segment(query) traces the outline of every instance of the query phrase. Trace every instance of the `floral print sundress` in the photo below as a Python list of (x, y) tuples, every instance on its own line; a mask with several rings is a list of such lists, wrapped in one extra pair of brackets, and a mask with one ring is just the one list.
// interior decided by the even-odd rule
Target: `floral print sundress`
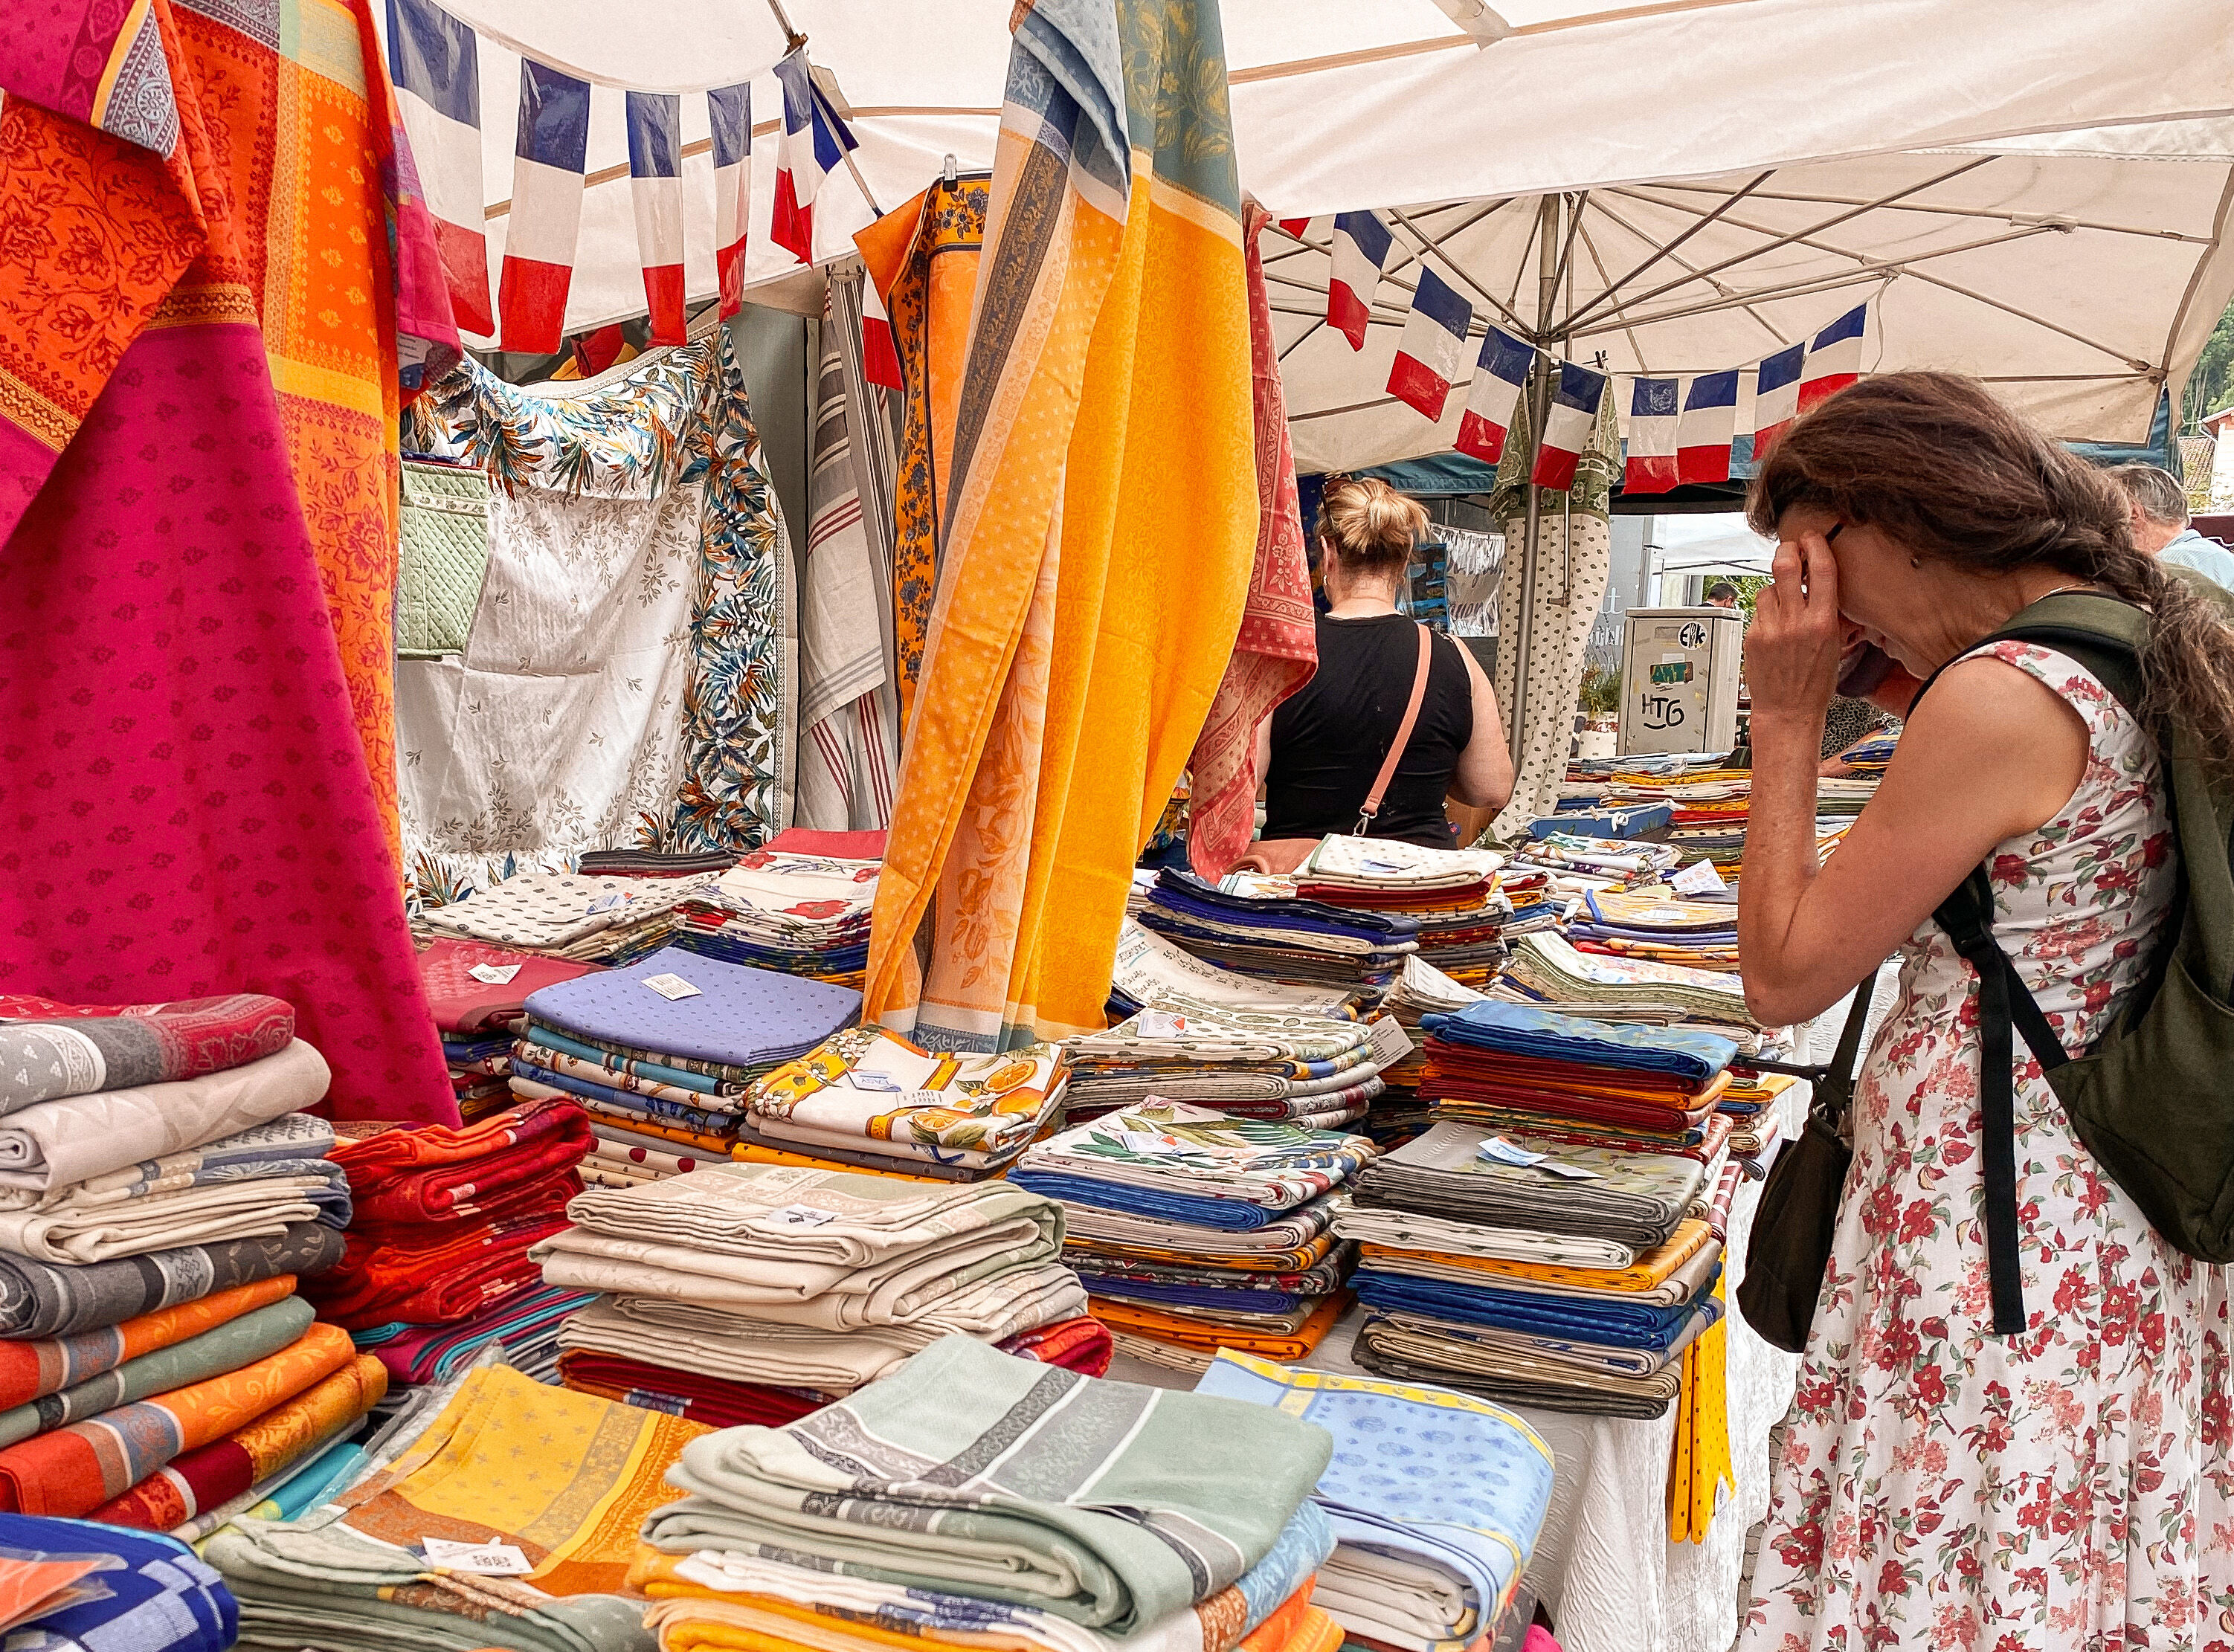
[[(2234, 1470), (2228, 1455), (2226, 1270), (2188, 1259), (2163, 1239), (2083, 1148), (2020, 1038), (2015, 1110), (2026, 1335), (1993, 1336), (1983, 1225), (1976, 976), (1929, 919), (1903, 945), (1898, 1001), (1878, 1035), (1857, 1089), (1853, 1166), (1780, 1459), (1741, 1646), (1743, 1652), (1976, 1648), (1978, 1652), (2126, 1652), (2132, 1649), (2234, 1649)], [(2090, 1044), (2143, 976), (2176, 890), (2175, 852), (2153, 741), (2096, 678), (2067, 656), (2029, 643), (2000, 643), (1981, 650), (2037, 678), (2080, 713), (2091, 737), (2087, 770), (2068, 804), (2041, 828), (1998, 846), (1993, 862), (1997, 937), (2067, 1048)]]

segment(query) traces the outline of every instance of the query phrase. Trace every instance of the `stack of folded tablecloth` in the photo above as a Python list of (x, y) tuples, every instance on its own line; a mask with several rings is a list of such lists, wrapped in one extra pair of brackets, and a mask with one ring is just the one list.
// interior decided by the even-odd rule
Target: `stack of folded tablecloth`
[(1035, 1366), (957, 1337), (942, 1342), (855, 1396), (780, 1428), (738, 1427), (690, 1441), (668, 1478), (684, 1498), (655, 1512), (643, 1530), (650, 1553), (631, 1577), (656, 1601), (646, 1618), (665, 1652), (866, 1652), (892, 1645), (1007, 1648), (1017, 1652), (1230, 1652), (1245, 1642), (1255, 1652), (1335, 1652), (1340, 1629), (1308, 1602), (1313, 1574), (1333, 1550), (1334, 1531), (1309, 1496), (1329, 1459), (1326, 1432), (1269, 1407), (1105, 1381)]
[(679, 877), (707, 872), (718, 873), (737, 864), (740, 857), (735, 852), (716, 849), (700, 851), (662, 851), (636, 848), (586, 851), (579, 856), (575, 870), (587, 876)]
[(1713, 971), (1734, 972), (1738, 967), (1735, 904), (1727, 898), (1718, 902), (1682, 899), (1662, 891), (1628, 892), (1608, 891), (1586, 892), (1583, 908), (1566, 926), (1565, 937), (1578, 951), (1642, 959)]
[(512, 1088), (519, 1097), (572, 1099), (590, 1113), (598, 1144), (585, 1172), (598, 1186), (629, 1186), (696, 1169), (702, 1159), (726, 1157), (748, 1129), (746, 1094), (775, 1068), (798, 1059), (859, 1019), (861, 995), (849, 988), (723, 961), (670, 947), (632, 965), (545, 988), (529, 996), (526, 1023), (513, 1052)]
[(182, 1543), (167, 1537), (95, 1526), (80, 1521), (0, 1514), (0, 1599), (6, 1603), (7, 1643), (13, 1652), (89, 1652), (95, 1649), (134, 1649), (135, 1652), (229, 1652), (238, 1633), (238, 1608), (220, 1577)]
[(1734, 1121), (1717, 1106), (1733, 1081), (1728, 1064), (1736, 1050), (1733, 1041), (1709, 1033), (1597, 1021), (1486, 1000), (1426, 1021), (1427, 1065), (1420, 1092), (1439, 1117), (1481, 1126), (1485, 1133), (1520, 1132), (1574, 1145), (1677, 1154), (1714, 1164), (1726, 1152)]
[[(1061, 1209), (1003, 1180), (941, 1185), (870, 1175), (727, 1162), (630, 1190), (591, 1189), (569, 1207), (575, 1224), (536, 1250), (549, 1284), (608, 1293), (561, 1327), (565, 1377), (634, 1391), (662, 1394), (690, 1416), (747, 1405), (761, 1416), (795, 1404), (801, 1389), (823, 1398), (852, 1392), (944, 1335), (957, 1333), (991, 1342), (1085, 1316), (1086, 1295), (1061, 1262)], [(624, 1371), (579, 1354), (631, 1362)]]
[(491, 1342), (501, 1342), (515, 1362), (547, 1376), (552, 1368), (557, 1321), (586, 1300), (581, 1294), (548, 1291), (527, 1251), (534, 1243), (566, 1226), (565, 1204), (582, 1186), (576, 1169), (591, 1141), (586, 1116), (568, 1100), (524, 1102), (463, 1127), (343, 1125), (348, 1139), (336, 1152), (355, 1193), (356, 1214), (343, 1259), (310, 1289), (325, 1317), (349, 1329), (400, 1382), (435, 1381)]
[(677, 922), (675, 910), (722, 874), (709, 869), (673, 876), (542, 872), (518, 875), (448, 904), (424, 909), (415, 924), (425, 935), (489, 942), (509, 949), (564, 960), (621, 965), (641, 958), (665, 945)]
[(1535, 933), (1517, 940), (1505, 970), (1490, 989), (1492, 998), (1532, 1004), (1565, 1014), (1650, 1026), (1685, 1026), (1728, 1037), (1746, 1054), (1758, 1054), (1775, 1040), (1770, 1030), (1754, 1020), (1746, 1008), (1739, 975), (1643, 959), (1582, 953), (1556, 933)]
[(292, 1520), (245, 1519), (210, 1538), (203, 1551), (239, 1601), (242, 1646), (382, 1652), (407, 1647), (458, 1652), (499, 1646), (513, 1652), (650, 1652), (643, 1596), (623, 1594), (644, 1518), (671, 1497), (662, 1478), (702, 1428), (688, 1420), (535, 1383), (502, 1366), (474, 1369), (424, 1429), (388, 1446), (330, 1501)]
[(1215, 885), (1188, 873), (1167, 869), (1159, 874), (1138, 916), (1140, 923), (1201, 960), (1270, 981), (1372, 993), (1387, 988), (1406, 957), (1418, 951), (1418, 925), (1411, 917), (1338, 907), (1297, 897), (1294, 879), (1236, 872)]
[(1781, 1125), (1777, 1114), (1780, 1099), (1798, 1081), (1794, 1077), (1779, 1074), (1750, 1074), (1734, 1073), (1729, 1084), (1717, 1098), (1717, 1111), (1730, 1118), (1734, 1126), (1728, 1149), (1733, 1159), (1759, 1159), (1777, 1140)]
[(1037, 1043), (996, 1054), (928, 1051), (880, 1028), (857, 1025), (832, 1035), (805, 1056), (772, 1070), (748, 1091), (733, 1156), (745, 1161), (834, 1170), (854, 1170), (943, 1181), (978, 1181), (1003, 1174), (1027, 1146), (1061, 1117), (1069, 1073), (1061, 1049)]
[(512, 1105), (513, 1098), (508, 1081), (512, 1046), (524, 1016), (526, 996), (542, 987), (596, 971), (604, 966), (545, 957), (480, 941), (441, 938), (421, 941), (417, 957), (421, 981), (443, 1047), (462, 1120), (467, 1123)]
[(1336, 1216), (1336, 1231), (1362, 1244), (1354, 1285), (1369, 1312), (1355, 1344), (1358, 1362), (1395, 1380), (1438, 1381), (1493, 1398), (1563, 1410), (1630, 1416), (1659, 1416), (1680, 1393), (1682, 1351), (1720, 1317), (1714, 1295), (1721, 1251), (1703, 1216), (1715, 1182), (1699, 1159), (1576, 1146), (1517, 1133), (1486, 1139), (1481, 1127), (1448, 1120), (1375, 1164), (1360, 1181), (1350, 1209)]
[(1153, 1099), (1189, 1102), (1239, 1117), (1290, 1121), (1315, 1128), (1338, 1129), (1362, 1117), (1384, 1087), (1379, 1073), (1395, 1050), (1379, 1044), (1365, 1024), (1310, 1015), (1206, 1009), (1181, 1013), (1159, 1008), (1146, 1009), (1105, 1032), (1077, 1036), (1063, 1045), (1072, 1072), (1066, 1115), (1074, 1122)]
[(1485, 985), (1506, 955), (1504, 928), (1514, 916), (1514, 905), (1499, 885), (1504, 856), (1491, 851), (1438, 849), (1398, 841), (1337, 834), (1323, 839), (1293, 875), (1298, 897), (1332, 906), (1408, 917), (1416, 924), (1418, 957), (1469, 985)]
[(1350, 1253), (1329, 1235), (1338, 1190), (1376, 1155), (1365, 1138), (1288, 1124), (1241, 1120), (1186, 1104), (1153, 1101), (1078, 1125), (1028, 1151), (1010, 1181), (1062, 1201), (1068, 1231), (1064, 1254), (1094, 1298), (1094, 1311), (1118, 1337), (1120, 1348), (1167, 1366), (1198, 1369), (1220, 1345), (1297, 1359), (1314, 1349), (1339, 1316)]
[(1421, 1134), (1430, 1123), (1430, 1112), (1418, 1088), (1427, 1068), (1422, 1022), (1427, 1015), (1451, 1013), (1483, 1000), (1483, 993), (1454, 980), (1417, 957), (1408, 959), (1381, 1009), (1380, 1017), (1404, 1028), (1407, 1048), (1380, 1074), (1386, 1090), (1355, 1128), (1387, 1152)]
[(323, 1099), (329, 1072), (318, 1053), (293, 1037), (293, 1011), (276, 998), (238, 996), (100, 1009), (17, 998), (1, 1001), (0, 1061), (0, 1508), (165, 1529), (246, 1486), (245, 1474), (302, 1454), (369, 1407), (385, 1381), (295, 1293), (296, 1276), (328, 1267), (340, 1253), (351, 1203), (328, 1123), (298, 1111)]
[(1219, 1354), (1194, 1390), (1275, 1407), (1325, 1427), (1335, 1440), (1332, 1459), (1312, 1495), (1332, 1524), (1338, 1545), (1321, 1571), (1313, 1600), (1340, 1622), (1351, 1642), (1388, 1652), (1457, 1652), (1495, 1636), (1514, 1597), (1549, 1509), (1555, 1466), (1550, 1448), (1522, 1419), (1486, 1401), (1444, 1389), (1297, 1370), (1230, 1351)]
[(1686, 859), (1682, 851), (1668, 844), (1556, 833), (1528, 839), (1516, 845), (1509, 868), (1543, 873), (1552, 892), (1575, 896), (1585, 889), (1619, 889), (1636, 885), (1657, 883), (1664, 874), (1675, 872)]
[(866, 966), (871, 919), (882, 861), (764, 849), (750, 852), (679, 910), (676, 943), (683, 948), (728, 961), (858, 987)]
[[(1322, 988), (1266, 980), (1205, 962), (1145, 927), (1129, 914), (1120, 924), (1107, 1008), (1112, 1020), (1121, 1021), (1146, 1008), (1164, 1008), (1183, 1013), (1192, 1010), (1244, 1010), (1352, 1019), (1372, 995), (1355, 988)], [(1154, 874), (1143, 873), (1152, 886)]]

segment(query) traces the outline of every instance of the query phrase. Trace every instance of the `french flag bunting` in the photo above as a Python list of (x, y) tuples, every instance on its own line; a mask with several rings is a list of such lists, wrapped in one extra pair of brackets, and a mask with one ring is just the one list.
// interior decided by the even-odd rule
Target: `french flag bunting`
[(1553, 391), (1531, 480), (1534, 486), (1563, 492), (1572, 486), (1581, 454), (1590, 445), (1607, 382), (1606, 376), (1570, 362), (1561, 363), (1558, 382)]
[(724, 318), (741, 310), (751, 188), (750, 160), (752, 128), (750, 87), (749, 82), (709, 89), (708, 95), (715, 187), (715, 246), (720, 297), (719, 313)]
[(1327, 317), (1328, 324), (1348, 337), (1355, 349), (1362, 349), (1375, 295), (1393, 246), (1393, 236), (1377, 215), (1370, 211), (1339, 214), (1334, 220)]
[(1299, 238), (1305, 233), (1310, 221), (1308, 218), (1277, 219), (1275, 223), (1283, 231), (1291, 236)]
[(630, 92), (625, 94), (630, 183), (642, 268), (650, 320), (650, 342), (655, 345), (679, 345), (688, 341), (685, 323), (682, 184), (680, 174), (680, 96), (671, 95)]
[(474, 29), (428, 0), (388, 0), (390, 55), (403, 125), (415, 160), (456, 323), (461, 330), (482, 336), (493, 334), (486, 240), (477, 44)]
[(1632, 380), (1623, 490), (1626, 493), (1662, 493), (1675, 487), (1678, 480), (1679, 379), (1640, 376)]
[(1806, 351), (1806, 344), (1801, 342), (1762, 359), (1758, 364), (1754, 406), (1754, 458), (1757, 460), (1766, 456), (1798, 412), (1798, 397)]
[(862, 373), (866, 382), (896, 390), (905, 387), (889, 313), (873, 278), (865, 271), (862, 285)]
[(1388, 385), (1388, 392), (1432, 420), (1440, 420), (1453, 380), (1462, 363), (1471, 317), (1471, 304), (1424, 265)]
[(1739, 369), (1699, 375), (1689, 380), (1676, 432), (1677, 480), (1684, 486), (1728, 480), (1736, 415)]
[(857, 147), (857, 140), (813, 82), (804, 44), (775, 64), (775, 70), (783, 95), (783, 119), (779, 140), (775, 193), (770, 227), (770, 239), (791, 251), (802, 264), (813, 262), (813, 208), (824, 177), (842, 164), (846, 152)]
[(1867, 304), (1855, 307), (1817, 334), (1808, 345), (1796, 402), (1800, 414), (1858, 380), (1867, 316)]
[(502, 349), (529, 354), (554, 354), (563, 343), (565, 305), (576, 252), (583, 201), (590, 96), (588, 82), (523, 58), (512, 203), (499, 294)]
[(1491, 465), (1499, 462), (1534, 360), (1535, 349), (1493, 324), (1487, 327), (1453, 447)]

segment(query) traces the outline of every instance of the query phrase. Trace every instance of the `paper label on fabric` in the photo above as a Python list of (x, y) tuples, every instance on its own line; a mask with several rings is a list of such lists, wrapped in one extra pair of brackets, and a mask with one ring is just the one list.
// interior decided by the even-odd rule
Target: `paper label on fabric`
[(803, 1204), (795, 1204), (773, 1211), (769, 1218), (780, 1226), (793, 1229), (810, 1229), (819, 1227), (836, 1219), (837, 1212)]
[(1602, 1179), (1599, 1172), (1575, 1165), (1565, 1164), (1547, 1158), (1535, 1167), (1565, 1179)]
[(523, 966), (519, 964), (500, 965), (484, 963), (471, 966), (467, 972), (471, 977), (486, 984), (509, 984), (517, 976)]
[(847, 1081), (852, 1087), (881, 1093), (897, 1093), (903, 1087), (898, 1080), (888, 1074), (856, 1068), (847, 1076)]
[(1377, 1066), (1385, 1068), (1408, 1058), (1414, 1053), (1415, 1047), (1407, 1029), (1393, 1017), (1385, 1016), (1370, 1023), (1368, 1029), (1368, 1043)]
[(421, 1540), (420, 1547), (429, 1564), (450, 1570), (486, 1575), (525, 1575), (533, 1571), (533, 1565), (521, 1550), (512, 1544), (461, 1543), (428, 1536)]
[(1175, 1038), (1186, 1035), (1189, 1026), (1184, 1018), (1166, 1010), (1149, 1009), (1142, 1011), (1138, 1018), (1139, 1035), (1148, 1038)]
[(592, 900), (586, 908), (587, 913), (593, 915), (614, 909), (624, 904), (630, 897), (624, 894), (611, 894)]
[(1500, 1136), (1493, 1136), (1479, 1144), (1478, 1157), (1483, 1159), (1519, 1167), (1531, 1167), (1544, 1164), (1547, 1158), (1545, 1154), (1522, 1148), (1507, 1141)]
[(683, 978), (673, 974), (663, 974), (643, 979), (643, 984), (670, 1001), (678, 1000), (700, 995), (702, 990)]
[(1684, 868), (1667, 880), (1669, 887), (1682, 894), (1695, 895), (1724, 891), (1727, 885), (1712, 862), (1703, 859)]

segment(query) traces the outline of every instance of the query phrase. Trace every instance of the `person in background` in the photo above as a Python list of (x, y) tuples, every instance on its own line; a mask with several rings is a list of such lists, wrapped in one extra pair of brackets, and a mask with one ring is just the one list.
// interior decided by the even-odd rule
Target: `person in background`
[(1718, 581), (1706, 590), (1704, 602), (1708, 605), (1734, 610), (1739, 607), (1740, 594), (1736, 586), (1728, 581)]
[[(2155, 961), (2181, 876), (2165, 778), (2152, 732), (2077, 661), (2044, 644), (1983, 640), (2049, 594), (2092, 591), (2147, 609), (2153, 630), (2141, 662), (2151, 706), (2178, 715), (2207, 751), (2234, 754), (2234, 641), (2206, 596), (2139, 547), (2120, 488), (1965, 377), (1910, 371), (1863, 378), (1789, 425), (1750, 485), (1748, 520), (1780, 541), (1747, 638), (1754, 769), (1737, 920), (1747, 1006), (1767, 1026), (1818, 1016), (1898, 950), (1900, 990), (1861, 1068), (1851, 1114), (1853, 1157), (1781, 1452), (1739, 1652), (1868, 1647), (1873, 1652), (2090, 1652), (2219, 1642), (2234, 1614), (2234, 1434), (2226, 1427), (2230, 1270), (2183, 1255), (2094, 1159), (2028, 1050), (2015, 1055), (2015, 1187), (2025, 1330), (1996, 1335), (1982, 1221), (1986, 1196), (1977, 978), (1932, 915), (1980, 863), (1991, 865), (1995, 939), (2067, 1049), (2082, 1053), (2121, 1018)], [(1903, 736), (1873, 799), (1826, 860), (1816, 850), (1816, 773), (1825, 715), (1856, 635), (1933, 689), (1910, 705)]]
[(2224, 589), (2234, 592), (2234, 553), (2196, 531), (2192, 525), (2187, 497), (2180, 483), (2165, 468), (2136, 461), (2111, 468), (2109, 473), (2122, 490), (2131, 512), (2134, 540), (2139, 549), (2167, 563), (2192, 569)]
[[(1317, 528), (1329, 611), (1316, 617), (1318, 665), (1315, 676), (1258, 728), (1256, 767), (1266, 795), (1264, 839), (1295, 839), (1355, 833), (1361, 809), (1398, 732), (1417, 676), (1419, 626), (1396, 608), (1414, 544), (1429, 523), (1425, 509), (1377, 479), (1329, 479)], [(1513, 772), (1493, 689), (1472, 651), (1447, 637), (1432, 639), (1428, 678), (1418, 717), (1371, 833), (1444, 849), (1453, 846), (1445, 798), (1477, 808), (1501, 808), (1512, 793)]]

